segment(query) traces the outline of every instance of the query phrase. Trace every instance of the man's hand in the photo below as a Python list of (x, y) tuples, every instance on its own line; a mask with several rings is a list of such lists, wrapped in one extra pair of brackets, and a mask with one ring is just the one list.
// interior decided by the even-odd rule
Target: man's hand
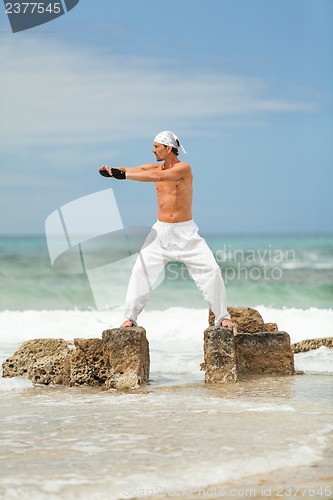
[(99, 172), (102, 176), (109, 177), (113, 177), (111, 168), (105, 165), (103, 165), (100, 169), (99, 167)]
[(112, 168), (109, 167), (105, 165), (103, 165), (103, 166), (99, 168), (99, 172), (102, 176), (109, 177), (113, 177), (119, 180), (126, 179), (126, 170), (124, 167)]

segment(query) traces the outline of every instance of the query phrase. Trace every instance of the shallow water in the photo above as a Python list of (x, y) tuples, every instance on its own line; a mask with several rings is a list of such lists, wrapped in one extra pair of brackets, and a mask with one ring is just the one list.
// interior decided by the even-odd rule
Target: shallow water
[(200, 383), (169, 387), (155, 383), (136, 393), (103, 392), (86, 388), (33, 387), (28, 381), (22, 383), (21, 389), (7, 391), (0, 410), (1, 427), (0, 490), (4, 499), (46, 498), (77, 499), (104, 499), (127, 498), (182, 490), (189, 491), (198, 487), (238, 479), (240, 487), (246, 476), (270, 471), (273, 479), (275, 470), (284, 467), (295, 467), (320, 461), (325, 448), (329, 446), (333, 427), (333, 390), (332, 377), (321, 375), (257, 378), (242, 381), (236, 385), (211, 386)]

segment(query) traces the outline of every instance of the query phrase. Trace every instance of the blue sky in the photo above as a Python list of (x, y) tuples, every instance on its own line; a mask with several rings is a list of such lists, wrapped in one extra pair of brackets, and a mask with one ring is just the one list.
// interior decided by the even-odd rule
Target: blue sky
[(124, 225), (151, 225), (157, 219), (154, 185), (129, 181), (118, 182), (100, 177), (96, 171), (101, 164), (131, 166), (155, 160), (151, 152), (153, 137), (161, 130), (173, 130), (180, 138), (188, 153), (185, 158), (191, 165), (195, 176), (193, 213), (202, 233), (236, 234), (307, 233), (332, 232), (333, 140), (333, 1), (326, 0), (170, 0), (163, 5), (149, 0), (80, 0), (79, 4), (64, 16), (36, 28), (13, 34), (2, 3), (0, 7), (0, 85), (1, 165), (0, 234), (43, 234), (45, 218), (55, 209), (75, 199), (109, 187), (113, 187)]

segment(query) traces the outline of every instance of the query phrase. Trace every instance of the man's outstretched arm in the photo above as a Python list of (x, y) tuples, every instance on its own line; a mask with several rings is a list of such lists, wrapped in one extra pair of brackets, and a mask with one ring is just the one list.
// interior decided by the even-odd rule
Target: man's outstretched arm
[(191, 168), (189, 164), (181, 162), (177, 165), (169, 169), (164, 170), (156, 169), (150, 169), (137, 171), (132, 169), (125, 169), (126, 175), (126, 179), (144, 182), (159, 182), (166, 181), (168, 182), (177, 181), (191, 173)]
[[(129, 168), (127, 167), (116, 167), (116, 169), (126, 172), (130, 171), (133, 172), (139, 172), (149, 170), (156, 169), (160, 166), (157, 164), (145, 164), (138, 166)], [(99, 172), (104, 171), (108, 172), (110, 177), (113, 177), (111, 167), (107, 166), (108, 165), (103, 165), (103, 166), (99, 168)]]

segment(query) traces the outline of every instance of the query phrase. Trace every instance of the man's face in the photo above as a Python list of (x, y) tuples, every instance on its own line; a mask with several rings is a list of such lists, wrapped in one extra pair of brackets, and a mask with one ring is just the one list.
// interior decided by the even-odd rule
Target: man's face
[(157, 161), (161, 161), (165, 160), (166, 156), (168, 152), (168, 148), (167, 148), (162, 144), (155, 142), (153, 144), (153, 148), (152, 152), (155, 154), (156, 158)]

